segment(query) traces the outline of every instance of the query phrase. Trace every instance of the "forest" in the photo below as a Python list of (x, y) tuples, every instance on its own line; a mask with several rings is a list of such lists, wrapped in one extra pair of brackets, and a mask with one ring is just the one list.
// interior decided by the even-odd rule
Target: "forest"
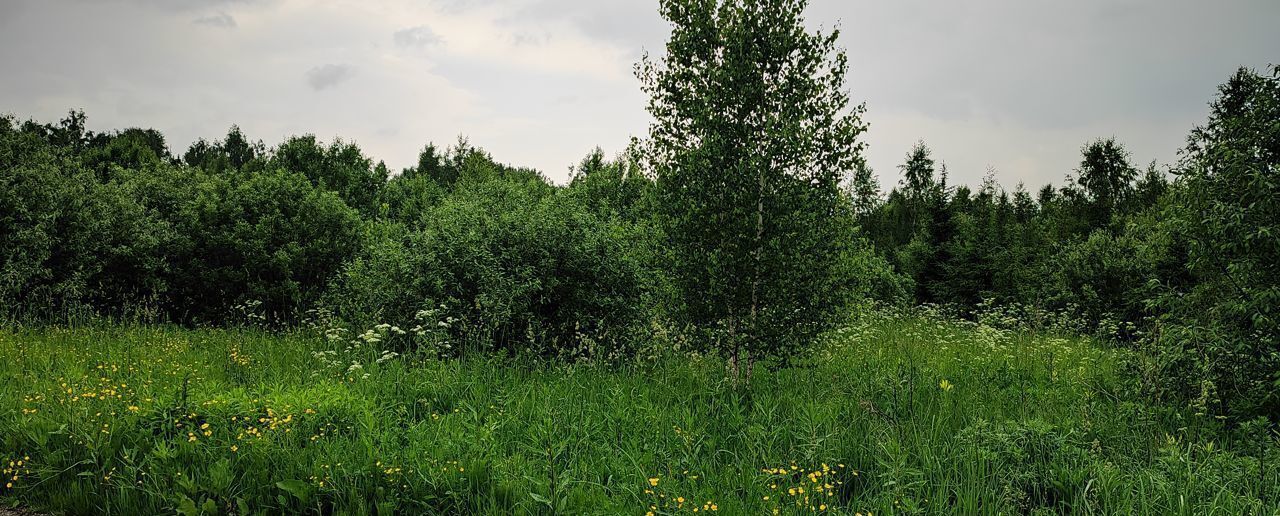
[(1079, 163), (1063, 163), (1064, 183), (1005, 188), (994, 170), (978, 185), (952, 184), (942, 157), (921, 141), (901, 160), (898, 184), (883, 184), (866, 162), (864, 107), (846, 87), (847, 59), (833, 31), (807, 31), (804, 0), (724, 1), (663, 0), (659, 9), (672, 28), (667, 46), (635, 66), (654, 122), (619, 155), (588, 151), (563, 185), (535, 170), (505, 163), (468, 139), (424, 146), (415, 166), (394, 171), (350, 141), (303, 135), (265, 144), (235, 127), (177, 150), (154, 128), (89, 131), (83, 110), (51, 122), (0, 116), (0, 505), (69, 514), (460, 514), (683, 514), (716, 510), (736, 514), (1274, 514), (1280, 507), (1280, 68), (1238, 70), (1205, 96), (1210, 116), (1189, 132), (1176, 164), (1139, 163), (1116, 137), (1060, 144), (1079, 148)]

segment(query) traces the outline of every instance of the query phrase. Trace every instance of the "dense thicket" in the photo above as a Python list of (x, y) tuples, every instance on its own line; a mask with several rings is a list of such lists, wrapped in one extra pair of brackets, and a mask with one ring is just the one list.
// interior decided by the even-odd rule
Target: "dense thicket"
[[(622, 353), (647, 315), (647, 297), (654, 286), (651, 235), (644, 227), (595, 214), (567, 192), (544, 185), (533, 189), (512, 182), (494, 181), (465, 186), (423, 213), (417, 225), (378, 221), (371, 225), (368, 245), (348, 263), (335, 283), (330, 303), (345, 320), (408, 322), (427, 318), (416, 315), (421, 309), (434, 312), (432, 318), (415, 322), (436, 326), (444, 321), (451, 349), (503, 349), (516, 352), (535, 351), (574, 356)], [(606, 347), (592, 345), (606, 340)]]
[[(154, 129), (89, 132), (82, 112), (50, 124), (0, 117), (0, 306), (9, 321), (56, 321), (96, 315), (195, 324), (295, 324), (316, 308), (350, 323), (429, 327), (454, 354), (470, 348), (577, 358), (628, 356), (658, 326), (677, 332), (734, 326), (763, 343), (813, 337), (806, 324), (840, 313), (857, 301), (936, 303), (973, 317), (1015, 312), (1024, 324), (1051, 324), (1104, 336), (1146, 352), (1142, 377), (1153, 397), (1191, 403), (1202, 412), (1234, 420), (1280, 414), (1280, 177), (1280, 72), (1241, 70), (1222, 86), (1206, 123), (1192, 132), (1180, 161), (1167, 168), (1139, 167), (1116, 139), (1088, 141), (1065, 185), (1005, 190), (992, 174), (977, 187), (949, 184), (945, 164), (922, 142), (905, 156), (901, 182), (883, 193), (874, 173), (856, 156), (857, 118), (834, 135), (804, 135), (800, 128), (770, 133), (792, 117), (760, 127), (712, 117), (691, 126), (675, 117), (662, 145), (637, 145), (613, 160), (594, 150), (575, 169), (568, 185), (553, 185), (536, 171), (502, 164), (464, 139), (449, 148), (425, 147), (416, 165), (394, 174), (351, 143), (300, 136), (270, 148), (232, 128), (224, 138), (198, 141), (178, 157)], [(726, 41), (761, 30), (747, 13), (693, 12), (671, 2), (667, 14)], [(752, 92), (747, 59), (714, 51), (734, 73), (714, 76), (729, 82), (703, 100), (725, 102)], [(789, 86), (829, 108), (843, 99), (801, 79), (832, 63), (815, 57)], [(686, 78), (651, 76), (659, 107), (689, 102)], [(788, 32), (776, 41), (830, 51), (828, 39)], [(844, 189), (832, 187), (838, 174), (847, 178)], [(759, 143), (743, 149), (735, 137)], [(680, 104), (702, 117), (708, 110)]]
[(1265, 75), (1244, 68), (1222, 86), (1207, 123), (1193, 131), (1181, 160), (1164, 173), (1154, 163), (1141, 172), (1123, 146), (1113, 138), (1090, 141), (1081, 148), (1081, 162), (1062, 187), (1044, 186), (1034, 198), (1021, 184), (1010, 194), (990, 176), (977, 190), (947, 184), (945, 166), (939, 165), (924, 142), (915, 146), (900, 167), (904, 179), (883, 198), (870, 171), (860, 170), (851, 179), (862, 229), (898, 271), (914, 279), (916, 302), (946, 305), (978, 318), (993, 307), (1019, 307), (1026, 320), (1059, 323), (1153, 350), (1160, 381), (1151, 381), (1152, 394), (1193, 402), (1207, 414), (1236, 417), (1280, 414), (1280, 334), (1275, 313), (1280, 297), (1280, 179), (1277, 175), (1280, 140), (1280, 69)]
[(1156, 346), (1173, 372), (1199, 381), (1183, 385), (1183, 396), (1194, 395), (1205, 411), (1222, 414), (1265, 414), (1280, 419), (1280, 67), (1274, 67), (1269, 77), (1242, 69), (1221, 87), (1207, 123), (1193, 131), (1180, 169), (1181, 182), (1171, 193), (1167, 212), (1167, 240), (1177, 243), (1187, 265), (1176, 280), (1156, 275), (1161, 284), (1154, 304), (1158, 315)]

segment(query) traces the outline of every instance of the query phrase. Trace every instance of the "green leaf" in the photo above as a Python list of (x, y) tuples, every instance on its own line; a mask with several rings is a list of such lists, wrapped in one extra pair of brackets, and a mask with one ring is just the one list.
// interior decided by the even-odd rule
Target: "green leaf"
[(179, 499), (176, 511), (183, 516), (200, 516), (200, 510), (196, 507), (195, 502), (188, 497), (184, 495)]
[(281, 481), (276, 483), (277, 487), (285, 491), (303, 503), (307, 503), (311, 494), (311, 487), (307, 482), (300, 480), (293, 479)]
[(530, 492), (529, 494), (531, 498), (538, 502), (546, 505), (551, 508), (552, 504), (551, 500), (536, 493)]

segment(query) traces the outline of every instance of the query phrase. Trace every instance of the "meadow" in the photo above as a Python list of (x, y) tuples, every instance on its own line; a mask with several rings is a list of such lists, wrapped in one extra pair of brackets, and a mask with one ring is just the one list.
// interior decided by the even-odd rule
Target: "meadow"
[[(131, 91), (113, 76), (153, 52), (122, 50), (88, 87), (117, 92), (89, 103), (116, 122), (161, 124), (99, 130), (79, 108), (52, 122), (0, 112), (0, 516), (23, 514), (635, 514), (1028, 514), (1280, 515), (1280, 116), (1280, 66), (1236, 69), (1218, 88), (1172, 164), (1151, 161), (1152, 132), (1135, 155), (1115, 136), (1086, 139), (1076, 160), (1044, 163), (1075, 131), (1155, 128), (1191, 114), (1140, 120), (1129, 109), (1134, 83), (1091, 72), (1074, 96), (1123, 85), (1111, 101), (1044, 92), (1034, 68), (1005, 82), (1020, 108), (1102, 106), (1096, 121), (1003, 142), (989, 160), (933, 152), (988, 139), (926, 131), (893, 170), (873, 171), (870, 141), (870, 113), (922, 114), (967, 99), (965, 81), (932, 81), (918, 108), (886, 107), (860, 89), (878, 78), (853, 65), (882, 50), (844, 47), (839, 19), (808, 17), (808, 0), (657, 0), (652, 7), (669, 32), (659, 48), (601, 47), (608, 59), (640, 58), (619, 68), (559, 50), (572, 36), (510, 54), (520, 61), (571, 60), (586, 68), (635, 72), (649, 127), (611, 155), (597, 146), (563, 174), (501, 160), (462, 134), (451, 146), (425, 140), (417, 155), (374, 157), (357, 143), (402, 153), (406, 139), (497, 119), (504, 130), (474, 135), (522, 160), (561, 149), (525, 138), (588, 135), (621, 144), (604, 130), (619, 113), (563, 86), (613, 87), (615, 80), (511, 81), (522, 93), (462, 118), (417, 102), (360, 117), (355, 134), (324, 141), (341, 116), (308, 130), (300, 124), (360, 109), (326, 91), (312, 110), (229, 110), (269, 144), (232, 124), (223, 137), (191, 134), (228, 118), (182, 115), (183, 97), (160, 85)], [(390, 103), (378, 85), (431, 97), (435, 86), (397, 75), (444, 49), (406, 53), (401, 35), (435, 39), (426, 25), (401, 30), (368, 62), (319, 67), (363, 71), (348, 91)], [(293, 90), (255, 87), (238, 83), (222, 100), (253, 109)], [(502, 71), (469, 49), (461, 67), (447, 58), (429, 71)], [(597, 111), (568, 123), (533, 118), (579, 104)], [(581, 13), (532, 4), (519, 11), (548, 11), (548, 31)], [(69, 91), (19, 108), (45, 115), (50, 105), (79, 99)], [(218, 43), (196, 53), (249, 69), (219, 53), (246, 45)], [(275, 52), (269, 57), (272, 82), (290, 73)], [(907, 118), (885, 137), (900, 138), (925, 117)], [(957, 119), (1003, 113), (984, 108), (956, 110)], [(1137, 63), (1117, 46), (1083, 46)], [(982, 47), (975, 62), (1007, 63)], [(555, 100), (538, 99), (538, 83), (554, 89)], [(439, 77), (452, 90), (476, 83)], [(369, 19), (350, 16), (363, 39)], [(165, 111), (132, 109), (155, 100)], [(1026, 182), (1064, 176), (1059, 185)]]
[(344, 337), (313, 330), (198, 329), (110, 324), (0, 330), (0, 452), (4, 468), (0, 505), (71, 514), (689, 514), (709, 512), (732, 514), (1276, 514), (1280, 509), (1278, 450), (1214, 420), (1147, 399), (1141, 386), (1144, 356), (1084, 338), (953, 321), (924, 313), (867, 313), (840, 327), (786, 367), (761, 368), (749, 385), (731, 385), (722, 359), (697, 354), (672, 341), (621, 363), (562, 362), (480, 355), (451, 359), (395, 347), (400, 328), (381, 326)]

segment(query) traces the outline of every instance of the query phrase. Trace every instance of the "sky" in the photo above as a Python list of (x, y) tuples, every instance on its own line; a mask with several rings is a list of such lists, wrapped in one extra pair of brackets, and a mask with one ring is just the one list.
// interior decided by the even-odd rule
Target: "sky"
[[(232, 124), (270, 146), (299, 133), (355, 141), (369, 156), (397, 170), (412, 165), (425, 143), (450, 144), (463, 135), (502, 162), (537, 168), (557, 183), (567, 180), (569, 167), (597, 146), (612, 155), (648, 131), (646, 99), (632, 70), (645, 51), (660, 57), (669, 28), (651, 0), (0, 0), (0, 113), (54, 122), (71, 109), (83, 109), (94, 131), (150, 126), (163, 132), (178, 155), (196, 138), (220, 138)], [(853, 100), (867, 104), (867, 158), (887, 188), (900, 180), (897, 166), (916, 142), (924, 140), (947, 167), (953, 183), (977, 184), (991, 170), (1007, 188), (1024, 181), (1031, 190), (1048, 182), (1059, 183), (1078, 166), (1080, 147), (1093, 138), (1113, 136), (1126, 145), (1138, 165), (1174, 163), (1189, 131), (1204, 120), (1217, 87), (1241, 65), (1261, 69), (1280, 61), (1280, 0), (930, 0), (812, 0), (805, 19), (814, 31), (838, 27), (851, 64), (847, 84)]]

